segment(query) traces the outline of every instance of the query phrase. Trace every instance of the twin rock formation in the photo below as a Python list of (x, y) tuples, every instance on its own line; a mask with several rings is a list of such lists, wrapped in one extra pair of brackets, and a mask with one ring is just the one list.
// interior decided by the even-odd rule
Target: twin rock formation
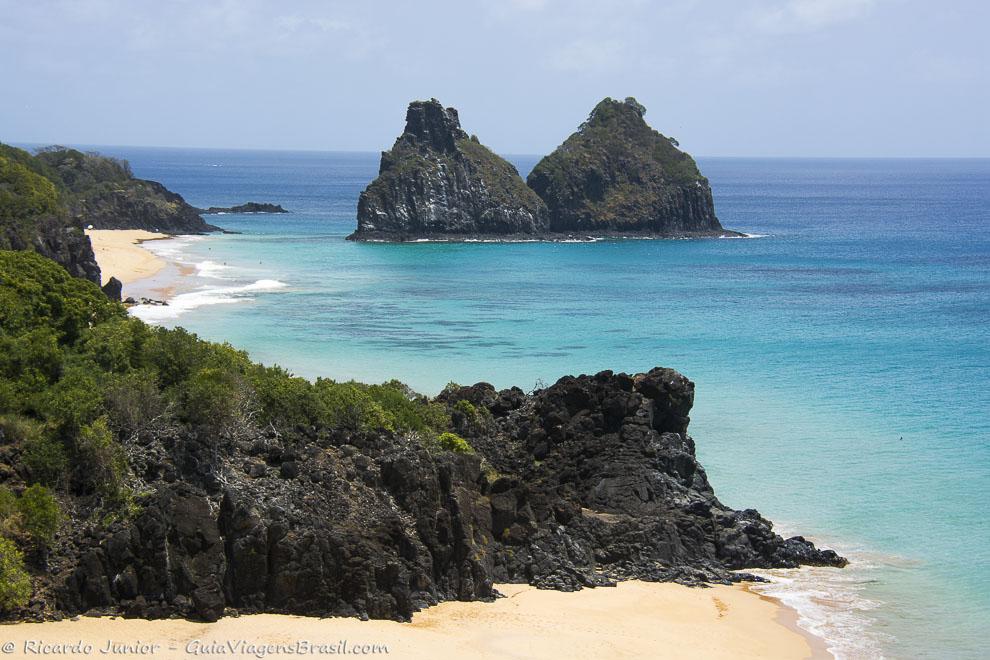
[(552, 153), (539, 161), (524, 183), (515, 167), (461, 129), (457, 110), (444, 107), (435, 99), (410, 103), (404, 131), (391, 150), (382, 154), (379, 176), (360, 194), (357, 231), (349, 237), (354, 240), (397, 241), (431, 238), (450, 240), (480, 239), (554, 239), (583, 236), (701, 237), (739, 235), (723, 229), (716, 216), (709, 182), (700, 173), (692, 157), (678, 149), (675, 141), (651, 129), (643, 118), (646, 109), (632, 98), (621, 101), (606, 98), (596, 106), (586, 122)]

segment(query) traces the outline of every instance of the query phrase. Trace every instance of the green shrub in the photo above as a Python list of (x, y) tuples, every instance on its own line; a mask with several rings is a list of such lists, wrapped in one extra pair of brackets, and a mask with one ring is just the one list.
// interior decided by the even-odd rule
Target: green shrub
[(80, 350), (93, 360), (103, 371), (114, 373), (122, 373), (145, 366), (148, 362), (145, 348), (151, 336), (148, 326), (136, 318), (115, 318), (89, 329), (83, 334)]
[(466, 440), (457, 434), (449, 432), (444, 432), (435, 438), (435, 445), (442, 450), (463, 454), (469, 454), (474, 453), (474, 450)]
[(228, 369), (213, 367), (208, 367), (199, 370), (182, 385), (180, 397), (181, 416), (184, 422), (210, 429), (212, 433), (233, 432), (248, 424), (253, 413), (253, 393), (242, 375)]
[(339, 383), (326, 379), (318, 379), (314, 387), (319, 402), (320, 424), (332, 428), (342, 428), (354, 430), (395, 430), (394, 419), (387, 414), (380, 404), (372, 399), (367, 392), (367, 386), (355, 382)]
[(90, 423), (103, 413), (103, 398), (98, 378), (102, 374), (89, 363), (84, 362), (71, 366), (62, 378), (39, 396), (35, 406), (38, 412), (54, 424), (63, 438), (67, 439), (77, 434), (82, 427)]
[(0, 537), (0, 609), (7, 611), (26, 605), (31, 596), (32, 590), (30, 578), (25, 568), (22, 554), (10, 539)]
[(25, 442), (21, 460), (29, 472), (32, 479), (47, 486), (57, 486), (61, 481), (68, 467), (68, 460), (64, 446), (60, 440), (46, 433), (40, 433)]
[(17, 497), (10, 489), (5, 486), (0, 486), (0, 535), (7, 537), (14, 537), (19, 535), (21, 531), (21, 523)]
[(129, 372), (111, 379), (105, 388), (104, 403), (111, 426), (123, 437), (131, 434), (142, 428), (150, 421), (165, 413), (167, 409), (167, 402), (156, 382), (156, 373), (148, 369)]
[(59, 526), (61, 515), (59, 504), (50, 490), (39, 484), (34, 484), (23, 491), (17, 503), (21, 516), (21, 526), (35, 544), (42, 546), (49, 546)]
[(314, 386), (304, 378), (294, 377), (282, 368), (277, 367), (259, 367), (253, 370), (251, 380), (264, 419), (282, 427), (293, 427), (299, 425), (309, 426), (317, 424), (327, 415)]
[(76, 446), (76, 468), (81, 481), (91, 487), (110, 505), (115, 506), (121, 503), (128, 493), (125, 483), (128, 466), (125, 453), (122, 446), (114, 439), (106, 417), (100, 417), (91, 424), (84, 426), (79, 433)]

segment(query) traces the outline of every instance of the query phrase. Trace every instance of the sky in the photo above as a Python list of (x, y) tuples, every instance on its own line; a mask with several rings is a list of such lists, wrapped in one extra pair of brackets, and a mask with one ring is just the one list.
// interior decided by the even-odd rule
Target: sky
[(458, 109), (464, 129), (501, 154), (547, 154), (580, 124), (601, 98), (635, 96), (646, 108), (649, 123), (698, 156), (877, 156), (990, 157), (990, 4), (984, 0), (527, 0), (454, 1), (291, 0), (0, 0), (0, 141), (18, 143), (377, 151), (389, 148), (401, 130), (408, 101), (433, 97)]

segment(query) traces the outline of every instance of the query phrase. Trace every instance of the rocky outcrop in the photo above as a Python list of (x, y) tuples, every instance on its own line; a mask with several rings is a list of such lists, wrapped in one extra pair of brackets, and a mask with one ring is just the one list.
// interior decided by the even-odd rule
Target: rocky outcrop
[(9, 244), (9, 249), (31, 249), (56, 262), (68, 271), (71, 275), (99, 283), (101, 279), (101, 272), (89, 239), (77, 224), (64, 218), (52, 216), (38, 220), (27, 241), (22, 237), (13, 237)]
[(140, 229), (155, 232), (178, 234), (196, 234), (220, 231), (219, 227), (208, 224), (200, 216), (198, 210), (186, 203), (182, 196), (169, 190), (157, 182), (138, 179), (132, 179), (122, 185), (92, 192), (72, 202), (70, 207), (74, 215), (83, 223), (96, 229)]
[(54, 617), (91, 611), (155, 618), (176, 615), (212, 620), (231, 612), (277, 612), (404, 619), (420, 608), (445, 600), (491, 599), (495, 581), (526, 582), (545, 588), (569, 590), (606, 585), (620, 579), (672, 580), (688, 584), (739, 580), (737, 569), (815, 564), (841, 566), (846, 562), (831, 551), (818, 549), (800, 537), (783, 540), (755, 510), (732, 511), (716, 499), (687, 432), (695, 385), (675, 371), (660, 368), (638, 375), (606, 373), (566, 378), (529, 396), (516, 388), (499, 391), (487, 384), (448, 388), (436, 400), (451, 410), (453, 425), (474, 446), (471, 454), (429, 449), (414, 436), (300, 427), (292, 437), (249, 428), (235, 437), (184, 431), (151, 424), (135, 433), (125, 446), (132, 469), (142, 479), (134, 516), (108, 526), (81, 515), (71, 534), (56, 537), (40, 602), (56, 603)]
[(84, 226), (91, 226), (96, 229), (139, 229), (157, 232), (181, 234), (195, 234), (221, 230), (203, 221), (198, 210), (186, 203), (184, 199), (157, 182), (134, 178), (127, 161), (57, 146), (39, 150), (35, 157), (45, 169), (46, 174), (62, 189), (70, 214)]
[(100, 288), (110, 299), (118, 302), (122, 301), (122, 290), (123, 286), (122, 282), (115, 277), (111, 276), (107, 282)]
[(200, 213), (207, 214), (276, 214), (287, 213), (289, 212), (280, 205), (268, 203), (247, 202), (247, 203), (230, 207), (210, 207), (206, 209), (197, 209)]
[(645, 108), (631, 97), (622, 102), (606, 98), (595, 107), (586, 122), (552, 153), (540, 160), (526, 180), (548, 207), (550, 232), (578, 232), (601, 236), (639, 235), (669, 237), (740, 235), (723, 229), (715, 214), (711, 188), (691, 157), (678, 149), (676, 141), (650, 128), (644, 120)]
[(358, 228), (349, 238), (356, 240), (404, 240), (422, 238), (458, 238), (519, 236), (530, 237), (544, 233), (547, 227), (546, 210), (539, 198), (526, 186), (514, 166), (495, 154), (461, 129), (457, 111), (434, 100), (412, 102), (407, 109), (405, 129), (390, 151), (382, 153), (379, 176), (361, 193), (358, 204)]

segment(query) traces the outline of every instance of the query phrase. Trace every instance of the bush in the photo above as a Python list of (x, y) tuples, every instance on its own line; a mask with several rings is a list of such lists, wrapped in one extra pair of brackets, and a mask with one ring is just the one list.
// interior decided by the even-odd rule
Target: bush
[(365, 386), (355, 382), (339, 383), (326, 379), (318, 379), (314, 387), (319, 403), (320, 424), (327, 427), (355, 430), (395, 430), (394, 419), (387, 414), (380, 404), (372, 399), (368, 394)]
[(53, 423), (63, 438), (67, 440), (77, 434), (81, 428), (99, 417), (103, 410), (103, 398), (97, 377), (101, 374), (90, 363), (73, 365), (61, 379), (39, 397), (35, 405), (37, 411)]
[(20, 512), (16, 495), (6, 486), (0, 486), (0, 535), (7, 537), (19, 536), (21, 528)]
[(7, 611), (26, 605), (31, 596), (32, 590), (30, 578), (25, 568), (22, 554), (11, 540), (7, 538), (0, 537), (0, 609)]
[(123, 437), (135, 433), (152, 420), (166, 412), (167, 403), (156, 382), (155, 373), (150, 370), (139, 370), (112, 379), (106, 387), (104, 398), (104, 404), (112, 427)]
[(196, 372), (182, 387), (180, 397), (181, 416), (184, 421), (193, 425), (208, 428), (212, 433), (234, 432), (249, 424), (254, 412), (254, 399), (252, 391), (241, 374), (227, 369), (212, 367), (207, 367)]
[(470, 454), (475, 452), (466, 440), (457, 434), (449, 432), (444, 432), (435, 438), (435, 444), (439, 449), (456, 453), (465, 454)]
[(266, 421), (270, 421), (277, 426), (289, 428), (300, 425), (311, 426), (319, 423), (326, 413), (315, 388), (310, 382), (302, 378), (294, 377), (282, 368), (277, 367), (259, 367), (254, 370), (251, 379), (257, 400)]
[(60, 440), (48, 434), (42, 432), (25, 442), (21, 460), (30, 473), (31, 479), (47, 486), (56, 486), (60, 483), (68, 468), (68, 460), (64, 446)]
[(77, 439), (77, 470), (82, 482), (90, 486), (111, 505), (117, 505), (123, 502), (128, 494), (125, 482), (128, 465), (123, 448), (113, 437), (106, 417), (100, 417), (91, 424), (82, 428)]
[(59, 526), (61, 515), (59, 504), (49, 489), (39, 484), (35, 484), (24, 490), (17, 503), (18, 508), (21, 515), (21, 522), (23, 530), (37, 545), (46, 547), (50, 545)]

